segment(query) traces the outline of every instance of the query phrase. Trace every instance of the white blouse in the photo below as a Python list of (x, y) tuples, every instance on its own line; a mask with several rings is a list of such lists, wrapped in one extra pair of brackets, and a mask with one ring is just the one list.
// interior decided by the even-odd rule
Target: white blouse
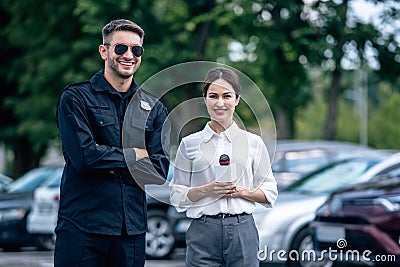
[(262, 190), (270, 204), (265, 203), (265, 207), (271, 207), (274, 203), (278, 195), (277, 184), (272, 172), (268, 151), (260, 136), (251, 133), (240, 129), (234, 122), (232, 126), (220, 134), (213, 131), (207, 124), (204, 129), (200, 131), (183, 138), (180, 144), (176, 155), (173, 178), (170, 184), (170, 198), (171, 204), (175, 206), (178, 212), (186, 211), (186, 215), (190, 218), (198, 218), (204, 215), (214, 215), (220, 213), (239, 214), (244, 212), (249, 214), (253, 212), (256, 207), (255, 203), (238, 197), (207, 197), (195, 202), (190, 201), (187, 196), (190, 188), (206, 184), (215, 180), (214, 171), (214, 166), (219, 165), (219, 156), (226, 153), (230, 158), (230, 163), (235, 166), (236, 172), (236, 184), (250, 189), (250, 190), (258, 188)]

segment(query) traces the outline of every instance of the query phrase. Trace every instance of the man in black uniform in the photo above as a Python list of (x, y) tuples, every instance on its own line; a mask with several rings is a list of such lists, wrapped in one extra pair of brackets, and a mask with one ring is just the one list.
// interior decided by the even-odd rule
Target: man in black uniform
[(166, 179), (169, 165), (168, 157), (169, 133), (166, 109), (158, 99), (140, 88), (132, 77), (142, 62), (144, 31), (136, 24), (128, 20), (113, 20), (102, 29), (103, 42), (99, 47), (99, 52), (105, 63), (104, 70), (98, 72), (88, 81), (70, 85), (62, 93), (57, 109), (57, 123), (62, 141), (64, 157), (66, 161), (60, 191), (60, 204), (56, 231), (55, 266), (97, 266), (145, 266), (145, 234), (147, 226), (146, 207), (146, 195), (142, 188), (145, 183), (162, 183)]

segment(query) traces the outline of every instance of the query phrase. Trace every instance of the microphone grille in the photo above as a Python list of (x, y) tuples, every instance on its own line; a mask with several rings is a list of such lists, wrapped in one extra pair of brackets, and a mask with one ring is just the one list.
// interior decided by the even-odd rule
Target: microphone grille
[(221, 165), (229, 165), (230, 163), (230, 159), (228, 155), (224, 154), (222, 154), (219, 159), (220, 166)]

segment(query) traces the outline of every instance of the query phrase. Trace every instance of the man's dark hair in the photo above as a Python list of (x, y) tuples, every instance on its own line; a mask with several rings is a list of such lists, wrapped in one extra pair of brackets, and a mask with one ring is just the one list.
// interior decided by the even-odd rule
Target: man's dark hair
[(139, 35), (140, 39), (143, 44), (144, 33), (145, 34), (142, 28), (135, 23), (129, 20), (123, 19), (117, 19), (119, 20), (114, 20), (105, 25), (102, 30), (102, 34), (103, 44), (105, 44), (109, 43), (113, 33), (116, 31), (128, 31), (133, 32)]

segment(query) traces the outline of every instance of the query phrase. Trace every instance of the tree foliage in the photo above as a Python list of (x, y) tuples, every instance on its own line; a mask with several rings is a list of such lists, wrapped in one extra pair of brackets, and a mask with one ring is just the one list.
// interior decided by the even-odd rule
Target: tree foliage
[(371, 109), (371, 115), (369, 125), (370, 140), (370, 144), (378, 148), (385, 149), (389, 148), (394, 149), (400, 149), (400, 130), (397, 123), (400, 119), (400, 113), (396, 111), (400, 104), (400, 93), (393, 90), (386, 83), (381, 83), (379, 93), (380, 102), (379, 106), (373, 105)]
[[(142, 82), (160, 70), (178, 63), (196, 60), (205, 60), (221, 62), (237, 68), (253, 79), (269, 100), (277, 121), (278, 137), (291, 138), (296, 136), (295, 119), (299, 110), (312, 100), (314, 84), (309, 78), (314, 69), (322, 70), (329, 82), (322, 89), (328, 100), (328, 113), (323, 129), (331, 129), (324, 136), (329, 139), (335, 136), (335, 109), (338, 97), (346, 88), (343, 82), (343, 73), (351, 72), (363, 64), (369, 65), (381, 78), (398, 83), (400, 54), (396, 30), (385, 34), (370, 23), (363, 23), (350, 16), (348, 4), (352, 1), (314, 0), (202, 0), (196, 1), (174, 0), (118, 0), (57, 0), (38, 3), (34, 0), (15, 1), (2, 0), (0, 6), (0, 36), (3, 41), (4, 52), (0, 62), (1, 92), (0, 138), (15, 155), (14, 174), (17, 175), (38, 164), (50, 141), (59, 138), (55, 122), (55, 107), (61, 91), (67, 84), (88, 79), (103, 66), (96, 47), (101, 43), (101, 29), (110, 20), (120, 18), (132, 19), (145, 29), (145, 55), (137, 76), (138, 81)], [(173, 106), (186, 99), (201, 95), (197, 85), (189, 85), (178, 89), (166, 98), (167, 105)], [(394, 26), (393, 20), (399, 19), (399, 5), (387, 3), (382, 22)], [(239, 109), (246, 121), (253, 118)], [(382, 0), (368, 0), (375, 3)]]

